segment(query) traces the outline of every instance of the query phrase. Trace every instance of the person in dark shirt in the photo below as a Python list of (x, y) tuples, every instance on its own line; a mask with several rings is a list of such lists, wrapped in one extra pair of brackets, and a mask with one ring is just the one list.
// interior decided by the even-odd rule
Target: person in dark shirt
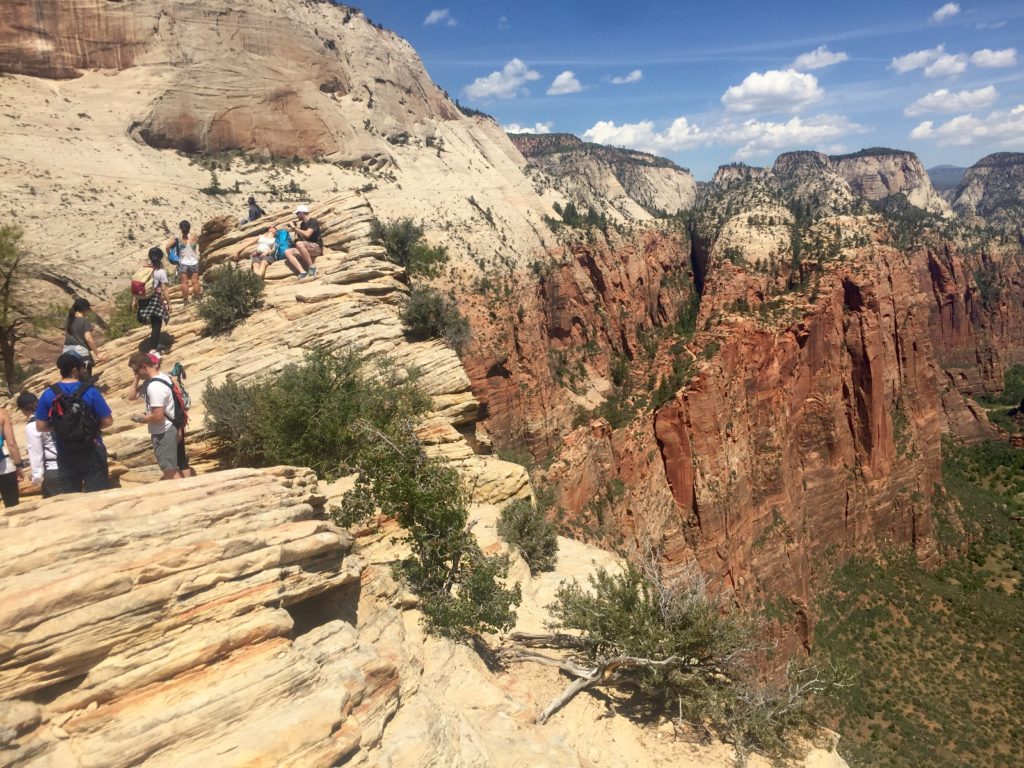
[(87, 315), (91, 308), (89, 301), (83, 298), (76, 298), (69, 311), (65, 325), (65, 337), (62, 351), (73, 353), (86, 362), (87, 366), (87, 374), (91, 377), (93, 364), (104, 360), (99, 352), (91, 330), (91, 324)]
[(252, 222), (257, 220), (265, 215), (265, 213), (256, 202), (254, 197), (250, 196), (247, 201), (248, 205), (248, 222)]
[(320, 224), (317, 219), (310, 217), (309, 206), (301, 205), (294, 210), (299, 222), (291, 228), (297, 237), (294, 249), (308, 268), (305, 277), (315, 277), (318, 269), (313, 265), (316, 259), (322, 254), (323, 244)]
[[(100, 434), (80, 445), (64, 445), (59, 434), (55, 434), (58, 470), (61, 493), (88, 492), (106, 490), (109, 486), (109, 476), (106, 450)], [(56, 361), (62, 379), (54, 385), (67, 396), (73, 396), (87, 380), (83, 381), (86, 370), (85, 361), (71, 353), (62, 353)], [(92, 412), (100, 429), (111, 426), (113, 422), (111, 410), (99, 390), (89, 384), (81, 394), (81, 400)], [(35, 414), (37, 430), (44, 433), (51, 431), (50, 412), (57, 395), (53, 387), (46, 389), (39, 398)]]

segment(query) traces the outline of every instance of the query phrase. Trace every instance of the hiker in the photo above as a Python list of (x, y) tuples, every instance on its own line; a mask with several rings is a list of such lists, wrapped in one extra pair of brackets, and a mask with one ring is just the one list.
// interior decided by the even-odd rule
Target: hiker
[(128, 400), (137, 400), (140, 394), (145, 395), (146, 413), (133, 415), (131, 419), (134, 423), (147, 424), (157, 462), (165, 480), (194, 476), (196, 471), (189, 466), (185, 448), (185, 426), (187, 419), (186, 404), (179, 388), (170, 376), (160, 371), (161, 358), (157, 354), (138, 352), (131, 355), (128, 363), (136, 378), (136, 382), (128, 396)]
[(322, 242), (321, 229), (318, 220), (309, 216), (309, 207), (303, 204), (296, 207), (295, 214), (298, 219), (298, 223), (289, 225), (292, 233), (295, 237), (294, 247), (286, 251), (286, 258), (290, 255), (299, 257), (307, 266), (306, 274), (299, 273), (300, 279), (304, 277), (316, 277), (318, 270), (313, 264), (322, 253)]
[(171, 238), (164, 245), (164, 250), (167, 254), (169, 262), (176, 265), (181, 287), (181, 293), (184, 305), (188, 303), (190, 290), (193, 296), (198, 300), (202, 295), (202, 288), (199, 275), (199, 254), (198, 237), (191, 229), (190, 221), (184, 220), (179, 223), (180, 237)]
[(21, 457), (16, 440), (12, 422), (6, 408), (0, 408), (0, 444), (3, 454), (0, 458), (0, 496), (5, 507), (9, 508), (15, 506), (19, 503), (19, 483), (23, 477), (23, 468), (25, 464)]
[(84, 298), (76, 298), (69, 311), (65, 326), (65, 336), (62, 352), (69, 352), (75, 354), (87, 363), (87, 375), (91, 376), (94, 364), (106, 360), (100, 354), (91, 330), (91, 324), (87, 316), (91, 308), (88, 300)]
[(159, 350), (161, 326), (170, 319), (170, 310), (165, 297), (165, 291), (169, 284), (168, 276), (162, 265), (163, 251), (158, 246), (149, 249), (146, 265), (135, 272), (132, 277), (131, 286), (133, 305), (136, 309), (138, 322), (143, 323), (150, 322), (152, 331), (149, 342), (149, 349)]
[(17, 408), (28, 421), (26, 425), (26, 442), (31, 470), (31, 483), (40, 485), (43, 498), (49, 498), (60, 493), (60, 481), (58, 469), (56, 446), (51, 432), (40, 432), (36, 422), (35, 411), (38, 405), (38, 397), (31, 392), (22, 391), (16, 401)]
[(255, 198), (250, 195), (247, 201), (248, 205), (248, 219), (243, 223), (251, 223), (266, 215), (262, 208), (257, 204)]
[(261, 280), (265, 279), (265, 274), (268, 266), (276, 260), (276, 244), (275, 237), (277, 232), (276, 227), (272, 226), (266, 232), (258, 238), (256, 248), (251, 255), (251, 271), (255, 273)]
[(35, 412), (35, 425), (40, 432), (52, 432), (56, 444), (57, 464), (61, 493), (91, 492), (105, 490), (109, 487), (107, 453), (102, 440), (101, 429), (111, 426), (113, 422), (111, 410), (100, 392), (85, 378), (86, 366), (82, 359), (71, 353), (63, 353), (56, 360), (61, 380), (45, 390), (39, 398)]

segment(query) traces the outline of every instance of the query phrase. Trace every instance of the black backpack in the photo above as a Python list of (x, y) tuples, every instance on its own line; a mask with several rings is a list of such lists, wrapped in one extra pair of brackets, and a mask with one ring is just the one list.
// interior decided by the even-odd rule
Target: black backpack
[(50, 388), (55, 397), (49, 409), (47, 418), (56, 439), (63, 447), (85, 447), (93, 444), (100, 434), (99, 420), (90, 406), (82, 399), (84, 394), (92, 385), (87, 382), (81, 382), (74, 393), (68, 394), (57, 384), (53, 384)]
[(176, 381), (171, 383), (163, 379), (157, 378), (151, 378), (146, 383), (146, 388), (154, 382), (158, 382), (170, 388), (175, 408), (174, 416), (169, 418), (173, 426), (177, 429), (181, 429), (185, 427), (188, 421), (188, 413), (189, 403), (186, 403), (184, 396)]

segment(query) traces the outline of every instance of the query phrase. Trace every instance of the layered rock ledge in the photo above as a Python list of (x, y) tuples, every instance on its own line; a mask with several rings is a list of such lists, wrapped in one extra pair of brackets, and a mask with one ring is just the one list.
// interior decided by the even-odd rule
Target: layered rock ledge
[(264, 470), (239, 469), (151, 487), (118, 489), (107, 493), (27, 503), (0, 514), (5, 556), (0, 568), (5, 597), (0, 615), (0, 763), (5, 766), (252, 765), (330, 765), (373, 743), (398, 705), (398, 670), (361, 639), (353, 625), (342, 620), (308, 621), (323, 601), (357, 588), (363, 564), (351, 553), (352, 537), (327, 521), (312, 471), (283, 467)]

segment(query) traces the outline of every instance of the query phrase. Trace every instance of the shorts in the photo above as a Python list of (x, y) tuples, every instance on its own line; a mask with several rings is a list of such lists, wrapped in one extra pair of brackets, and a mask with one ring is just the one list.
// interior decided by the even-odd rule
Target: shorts
[(197, 264), (191, 265), (179, 264), (177, 270), (178, 276), (189, 276), (198, 274), (199, 270), (199, 265)]
[(321, 246), (315, 243), (304, 241), (305, 246), (311, 258), (315, 259), (322, 255), (322, 250)]
[(265, 262), (270, 265), (275, 261), (275, 257), (272, 251), (264, 254), (257, 251), (251, 255), (251, 261), (253, 265)]
[(189, 465), (185, 450), (184, 439), (178, 441), (178, 430), (173, 428), (163, 433), (151, 435), (154, 451), (159, 468), (163, 471), (174, 470), (182, 471), (188, 469)]

